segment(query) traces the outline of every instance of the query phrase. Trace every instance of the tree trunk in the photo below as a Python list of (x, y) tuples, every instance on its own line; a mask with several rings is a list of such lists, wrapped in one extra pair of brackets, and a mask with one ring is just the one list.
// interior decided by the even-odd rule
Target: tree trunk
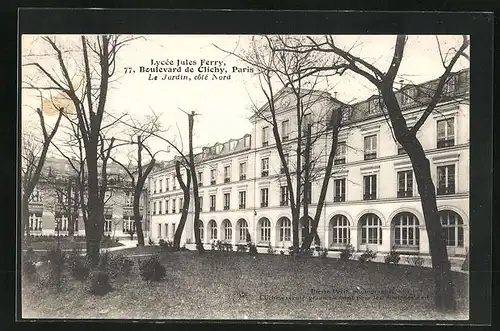
[(137, 235), (138, 245), (140, 246), (144, 246), (145, 244), (140, 212), (140, 206), (139, 206), (142, 187), (137, 187), (135, 191), (134, 190), (133, 209), (133, 214), (136, 231)]
[[(303, 216), (302, 233), (305, 228), (306, 234), (305, 238), (309, 237), (309, 212), (308, 208), (309, 204), (309, 197), (310, 191), (309, 193), (310, 177), (310, 163), (311, 141), (311, 126), (309, 123), (306, 132), (306, 138), (304, 162), (304, 181), (303, 186), (304, 184), (303, 195)], [(304, 241), (302, 244), (302, 250), (304, 247)], [(301, 237), (304, 237), (303, 233)]]
[(189, 164), (191, 175), (193, 187), (193, 193), (195, 204), (194, 229), (195, 240), (197, 249), (201, 253), (205, 252), (201, 239), (199, 231), (200, 219), (199, 221), (200, 209), (200, 205), (198, 188), (197, 175), (195, 167), (193, 149), (193, 133), (194, 111), (192, 114), (188, 115), (189, 121)]
[(103, 232), (104, 202), (99, 197), (99, 187), (97, 167), (97, 141), (91, 141), (88, 142), (87, 153), (88, 181), (88, 218), (86, 228), (87, 255), (93, 268), (97, 267), (100, 256), (100, 246)]
[(75, 219), (72, 211), (73, 199), (72, 188), (73, 182), (72, 184), (72, 179), (70, 178), (68, 183), (67, 192), (66, 191), (68, 204), (67, 208), (68, 226), (68, 236), (71, 240), (72, 239), (74, 235), (74, 225)]
[(178, 226), (174, 235), (174, 249), (178, 251), (180, 248), (180, 242), (182, 234), (184, 229), (188, 214), (190, 201), (190, 193), (191, 177), (190, 172), (191, 171), (187, 170), (187, 184), (184, 184), (180, 171), (180, 162), (177, 161), (176, 166), (176, 175), (180, 185), (183, 191), (183, 197), (184, 197), (181, 215), (180, 221)]
[(22, 214), (21, 225), (23, 229), (23, 232), (26, 236), (26, 238), (29, 238), (30, 234), (29, 219), (29, 196), (23, 195), (22, 200)]
[(435, 188), (431, 177), (430, 164), (424, 153), (418, 141), (413, 142), (419, 148), (408, 148), (407, 152), (411, 159), (413, 166), (421, 200), (422, 208), (425, 220), (426, 229), (429, 240), (429, 246), (431, 254), (435, 285), (435, 302), (438, 309), (445, 310), (453, 310), (456, 308), (450, 264), (448, 257), (446, 245), (436, 201)]

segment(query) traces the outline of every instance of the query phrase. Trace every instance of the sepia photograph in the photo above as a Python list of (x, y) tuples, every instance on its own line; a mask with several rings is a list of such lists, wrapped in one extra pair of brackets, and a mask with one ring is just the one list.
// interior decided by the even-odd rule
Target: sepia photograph
[(20, 35), (20, 212), (18, 224), (21, 236), (20, 302), (22, 319), (259, 320), (351, 320), (438, 320), (465, 321), (469, 319), (469, 269), (470, 35), (272, 34), (24, 34)]

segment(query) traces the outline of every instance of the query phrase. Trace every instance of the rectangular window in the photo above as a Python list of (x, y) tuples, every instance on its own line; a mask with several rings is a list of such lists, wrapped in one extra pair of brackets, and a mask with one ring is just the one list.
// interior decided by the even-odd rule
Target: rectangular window
[(170, 189), (170, 179), (168, 178), (166, 178), (166, 191), (169, 191)]
[(172, 179), (172, 184), (173, 188), (171, 189), (176, 190), (176, 179), (175, 175)]
[(159, 179), (159, 192), (161, 193), (163, 189), (163, 180), (161, 179)]
[(246, 207), (246, 191), (240, 191), (239, 194), (239, 209), (245, 209)]
[(210, 211), (215, 211), (216, 205), (216, 196), (214, 195), (210, 195)]
[(200, 211), (204, 210), (203, 209), (203, 198), (201, 195), (199, 198)]
[(289, 202), (289, 193), (288, 186), (281, 186), (280, 189), (281, 193), (280, 206), (287, 206)]
[(169, 201), (167, 200), (165, 200), (165, 213), (168, 214), (169, 212)]
[(455, 194), (455, 165), (450, 165), (444, 166), (437, 167), (438, 181), (437, 194), (442, 195)]
[(210, 173), (211, 175), (211, 185), (217, 184), (216, 183), (216, 169), (211, 169)]
[(262, 188), (261, 191), (261, 207), (268, 207), (268, 188)]
[(156, 213), (157, 207), (157, 202), (153, 202), (153, 215), (157, 214)]
[(448, 118), (450, 119), (446, 119), (437, 121), (437, 148), (443, 148), (451, 146), (453, 146), (455, 142), (454, 139), (454, 118)]
[(162, 201), (159, 201), (158, 204), (159, 207), (158, 214), (160, 214), (161, 216), (162, 212)]
[(261, 177), (265, 177), (269, 175), (269, 158), (262, 158), (261, 161)]
[(167, 237), (168, 239), (169, 235), (169, 227), (168, 223), (165, 223), (165, 237)]
[(346, 162), (346, 153), (347, 149), (346, 142), (338, 142), (337, 145), (336, 153), (334, 161), (334, 165), (345, 164)]
[(290, 125), (289, 120), (286, 120), (282, 122), (282, 127), (281, 133), (282, 141), (285, 141), (289, 139), (290, 129)]
[(133, 192), (126, 192), (125, 195), (125, 200), (126, 206), (132, 206), (133, 204)]
[(376, 175), (369, 175), (363, 177), (364, 181), (364, 189), (363, 200), (375, 200), (376, 198)]
[(377, 156), (377, 136), (375, 135), (372, 135), (364, 137), (364, 160), (368, 160), (375, 159)]
[(183, 210), (183, 198), (180, 198), (179, 201), (179, 212), (182, 212)]
[(174, 222), (172, 225), (172, 237), (175, 236), (176, 226), (176, 225)]
[(224, 181), (225, 183), (229, 183), (230, 181), (231, 174), (230, 170), (230, 166), (225, 166), (224, 169)]
[(239, 164), (240, 180), (244, 180), (246, 179), (247, 167), (246, 162), (243, 162)]
[(398, 189), (397, 196), (398, 198), (411, 197), (413, 196), (413, 174), (412, 170), (407, 170), (409, 171), (401, 171), (397, 173), (398, 179)]
[(311, 113), (306, 113), (308, 114), (304, 114), (302, 124), (302, 129), (305, 131), (310, 123), (312, 126)]
[(176, 213), (176, 199), (172, 199), (172, 213)]
[(198, 172), (198, 186), (203, 186), (203, 178), (202, 174), (203, 174), (202, 172)]
[(160, 224), (158, 224), (158, 238), (161, 238), (162, 236), (162, 225)]
[(402, 104), (405, 105), (406, 105), (414, 101), (415, 99), (416, 92), (415, 88), (410, 88), (402, 92)]
[(224, 193), (224, 207), (223, 205), (224, 210), (229, 210), (230, 208), (230, 193)]
[(268, 135), (269, 131), (269, 127), (263, 127), (262, 130), (262, 146), (268, 146), (269, 141), (267, 140), (269, 139)]
[(157, 183), (155, 179), (153, 182), (153, 193), (156, 193), (157, 191)]
[(334, 202), (343, 202), (345, 201), (346, 183), (346, 179), (344, 178), (340, 179), (335, 179), (334, 182), (334, 187), (335, 191), (334, 198)]

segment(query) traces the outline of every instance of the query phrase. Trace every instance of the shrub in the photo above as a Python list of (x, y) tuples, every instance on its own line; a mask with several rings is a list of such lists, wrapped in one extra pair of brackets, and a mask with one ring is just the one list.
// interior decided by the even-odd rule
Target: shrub
[(110, 282), (110, 278), (107, 272), (102, 270), (97, 270), (92, 273), (91, 277), (90, 286), (90, 292), (95, 295), (104, 295), (111, 291), (112, 289)]
[(416, 255), (411, 255), (406, 257), (406, 260), (408, 264), (416, 266), (422, 266), (424, 261), (424, 260), (419, 254), (419, 253), (414, 254)]
[(465, 259), (462, 265), (461, 270), (464, 271), (469, 271), (469, 257), (468, 253), (465, 257)]
[(151, 246), (155, 245), (154, 244), (154, 242), (149, 236), (148, 240), (148, 244)]
[(143, 261), (139, 261), (139, 266), (140, 274), (143, 279), (147, 281), (158, 281), (162, 279), (165, 275), (166, 271), (165, 267), (161, 264), (157, 255), (155, 255)]
[(294, 246), (289, 246), (288, 250), (290, 255), (294, 255)]
[(267, 248), (268, 255), (269, 254), (274, 254), (275, 252), (275, 251), (271, 245), (270, 243)]
[(348, 244), (348, 245), (344, 247), (345, 248), (341, 250), (340, 255), (340, 259), (344, 261), (346, 261), (350, 259), (354, 252), (354, 247), (350, 244)]
[(173, 242), (170, 240), (166, 240), (160, 239), (159, 242), (159, 246), (163, 249), (161, 250), (166, 250), (171, 251), (173, 248)]
[(385, 257), (385, 263), (388, 264), (392, 263), (394, 264), (398, 264), (400, 260), (400, 254), (396, 251), (394, 247), (393, 247), (389, 253)]
[(111, 278), (115, 278), (121, 275), (127, 277), (130, 273), (134, 264), (134, 262), (130, 259), (121, 254), (116, 254), (112, 255), (107, 252), (101, 253), (101, 259), (99, 265), (99, 269), (102, 271), (106, 271)]
[(211, 250), (215, 250), (216, 244), (215, 246), (215, 241), (212, 241), (211, 244)]
[(50, 287), (55, 287), (59, 289), (63, 284), (63, 270), (66, 258), (65, 254), (57, 247), (51, 247), (47, 252), (44, 259), (48, 262), (49, 268), (49, 272), (46, 278), (43, 282), (46, 285)]
[(241, 244), (237, 244), (237, 252), (246, 252), (248, 247), (247, 245)]
[(35, 262), (35, 256), (34, 252), (32, 248), (30, 248), (24, 253), (22, 261), (22, 272), (23, 276), (25, 276), (27, 280), (31, 281), (35, 279), (37, 274)]
[(281, 255), (284, 255), (284, 251), (282, 249), (280, 252)]
[(82, 281), (88, 277), (90, 273), (90, 266), (87, 259), (81, 256), (81, 251), (78, 249), (73, 249), (68, 258), (68, 266), (72, 276), (76, 279)]
[(328, 254), (328, 250), (327, 248), (323, 248), (320, 253), (320, 257), (323, 258), (327, 258)]
[(366, 251), (361, 254), (358, 258), (359, 261), (364, 263), (365, 262), (370, 261), (375, 258), (376, 258), (376, 252), (371, 251), (373, 250), (366, 249)]
[(258, 253), (257, 249), (255, 245), (256, 244), (250, 243), (248, 244), (249, 250), (249, 254), (252, 255), (257, 255)]
[(314, 250), (310, 248), (305, 249), (299, 248), (298, 253), (299, 256), (313, 256), (313, 254)]

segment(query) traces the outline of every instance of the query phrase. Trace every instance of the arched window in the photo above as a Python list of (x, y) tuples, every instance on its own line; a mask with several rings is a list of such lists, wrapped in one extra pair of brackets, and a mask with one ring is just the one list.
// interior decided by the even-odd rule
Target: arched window
[(448, 210), (444, 210), (439, 212), (443, 231), (447, 246), (462, 247), (464, 246), (464, 242), (463, 221), (461, 217), (456, 212)]
[(215, 220), (210, 220), (209, 224), (210, 236), (210, 240), (216, 240), (217, 238), (217, 224)]
[(279, 221), (280, 235), (279, 240), (280, 242), (287, 241), (291, 241), (291, 220), (286, 217), (282, 217)]
[(419, 224), (418, 220), (414, 214), (407, 212), (397, 214), (393, 219), (392, 224), (394, 236), (394, 245), (399, 246), (419, 246)]
[(199, 220), (199, 225), (198, 229), (200, 238), (200, 241), (203, 242), (204, 238), (204, 226), (203, 221)]
[(226, 219), (225, 219), (222, 224), (224, 233), (224, 240), (231, 241), (232, 239), (232, 225), (230, 221)]
[(261, 242), (269, 242), (271, 237), (271, 224), (268, 218), (261, 218), (259, 222), (260, 234), (260, 238), (259, 238)]
[(241, 242), (246, 242), (247, 238), (248, 225), (245, 219), (239, 219), (237, 223), (239, 234), (238, 240)]
[(360, 219), (361, 233), (361, 244), (382, 244), (382, 239), (381, 222), (378, 216), (374, 214), (370, 213), (365, 215)]
[(349, 222), (346, 216), (342, 215), (336, 215), (331, 219), (332, 229), (332, 245), (344, 245), (350, 243), (350, 235)]

